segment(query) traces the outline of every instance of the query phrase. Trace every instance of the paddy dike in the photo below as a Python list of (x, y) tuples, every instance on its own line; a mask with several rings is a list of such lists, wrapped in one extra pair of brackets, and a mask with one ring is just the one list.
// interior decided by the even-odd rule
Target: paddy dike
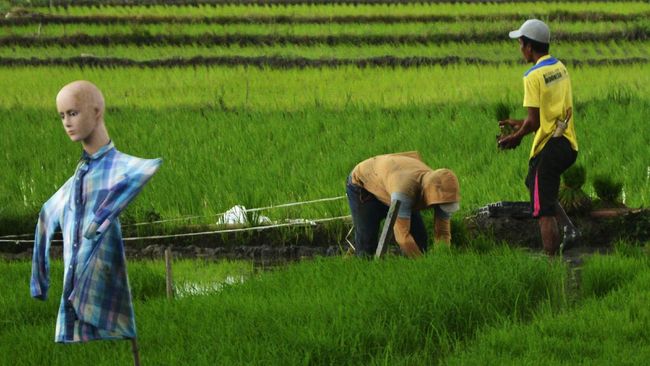
[[(571, 220), (581, 233), (580, 238), (576, 241), (575, 246), (598, 247), (611, 247), (615, 242), (623, 240), (629, 242), (645, 242), (650, 241), (650, 209), (612, 209), (589, 212), (583, 215), (569, 215)], [(529, 204), (526, 202), (511, 202), (509, 207), (493, 208), (490, 212), (484, 210), (464, 219), (464, 226), (470, 239), (480, 236), (488, 236), (513, 246), (540, 249), (542, 245), (537, 220), (531, 218), (529, 213), (524, 208)]]
[[(335, 226), (324, 224), (311, 225), (294, 228), (277, 228), (247, 232), (243, 232), (130, 240), (125, 241), (126, 256), (130, 259), (164, 259), (164, 252), (167, 248), (171, 249), (175, 258), (186, 258), (244, 260), (251, 260), (261, 265), (287, 262), (319, 256), (345, 255), (350, 247), (347, 240), (353, 242), (353, 234), (348, 235), (352, 226), (350, 220)], [(480, 238), (488, 238), (516, 247), (528, 248), (534, 251), (542, 250), (537, 221), (520, 212), (499, 213), (490, 215), (483, 212), (455, 221), (452, 230), (454, 246), (470, 247), (472, 242)], [(637, 209), (617, 213), (610, 217), (572, 216), (572, 220), (582, 233), (581, 238), (565, 254), (570, 256), (577, 253), (607, 252), (617, 241), (638, 242), (650, 242), (650, 209)], [(29, 242), (21, 242), (14, 244), (5, 244), (0, 246), (0, 258), (10, 259), (30, 259), (33, 244)], [(60, 258), (62, 254), (62, 244), (55, 241), (51, 248), (51, 257)], [(135, 236), (125, 230), (125, 238)], [(391, 244), (391, 250), (397, 252), (397, 247)]]
[[(275, 228), (255, 231), (185, 236), (190, 228), (183, 228), (183, 232), (168, 235), (170, 237), (155, 238), (156, 234), (144, 235), (129, 232), (128, 228), (124, 229), (125, 245), (125, 252), (128, 259), (164, 259), (164, 251), (168, 248), (172, 250), (174, 257), (179, 258), (226, 259), (235, 260), (252, 260), (261, 264), (291, 261), (318, 256), (329, 256), (343, 254), (350, 248), (345, 239), (351, 227), (351, 221), (335, 226), (324, 224), (309, 225), (287, 228)], [(18, 241), (14, 243), (1, 243), (0, 248), (0, 258), (14, 260), (31, 259), (33, 243), (28, 241)], [(60, 234), (55, 236), (50, 252), (51, 258), (61, 258), (63, 251)], [(207, 227), (194, 227), (193, 233), (207, 231)], [(142, 238), (134, 240), (129, 239), (136, 236)]]

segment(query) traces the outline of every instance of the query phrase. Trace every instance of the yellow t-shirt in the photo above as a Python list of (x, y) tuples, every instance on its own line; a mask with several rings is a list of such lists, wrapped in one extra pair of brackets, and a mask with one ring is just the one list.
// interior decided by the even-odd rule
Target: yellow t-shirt
[[(539, 59), (533, 67), (527, 71), (523, 78), (525, 94), (523, 106), (540, 108), (540, 125), (535, 134), (529, 158), (535, 157), (543, 148), (553, 134), (556, 128), (556, 120), (565, 118), (567, 110), (573, 108), (571, 83), (567, 68), (558, 60), (549, 55), (545, 55)], [(570, 142), (573, 149), (578, 152), (578, 147), (574, 125), (574, 112), (563, 134)]]

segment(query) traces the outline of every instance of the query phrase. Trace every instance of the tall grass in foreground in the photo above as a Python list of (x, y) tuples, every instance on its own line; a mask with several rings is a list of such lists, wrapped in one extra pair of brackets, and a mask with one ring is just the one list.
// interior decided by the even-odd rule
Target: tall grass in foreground
[(444, 361), (450, 365), (559, 365), (591, 364), (596, 365), (646, 365), (650, 357), (650, 274), (650, 257), (646, 257), (634, 258), (599, 256), (593, 258), (585, 265), (582, 276), (584, 287), (582, 291), (596, 296), (587, 298), (581, 306), (558, 315), (550, 313), (539, 316), (531, 324), (513, 324), (495, 327), (480, 334), (476, 344)]
[[(583, 265), (578, 291), (583, 294), (575, 303), (567, 303), (566, 268), (561, 262), (532, 257), (508, 250), (494, 250), (485, 255), (436, 253), (418, 261), (392, 257), (379, 261), (334, 258), (302, 263), (252, 277), (242, 284), (224, 287), (213, 295), (188, 297), (172, 302), (163, 299), (161, 262), (132, 262), (128, 268), (135, 298), (143, 362), (156, 365), (323, 364), (413, 365), (434, 364), (529, 365), (536, 364), (643, 364), (650, 355), (648, 343), (650, 324), (650, 261), (646, 247), (618, 243), (616, 256), (594, 256)], [(122, 365), (131, 362), (128, 342), (100, 342), (70, 346), (54, 345), (52, 339), (60, 286), (54, 281), (51, 299), (44, 303), (29, 299), (27, 285), (30, 265), (26, 262), (0, 262), (0, 272), (5, 280), (0, 283), (0, 364), (23, 365), (44, 364), (53, 365), (84, 364), (89, 360), (98, 365)], [(191, 281), (243, 273), (244, 267), (228, 263), (215, 265), (190, 261), (177, 263), (175, 274)], [(60, 279), (60, 263), (55, 263), (53, 278)], [(586, 291), (598, 282), (601, 292)], [(604, 284), (602, 278), (624, 279)]]
[[(301, 263), (254, 277), (239, 285), (227, 286), (215, 295), (188, 297), (172, 302), (161, 299), (137, 300), (136, 309), (142, 359), (145, 364), (168, 365), (233, 365), (248, 364), (271, 365), (321, 364), (394, 364), (398, 361), (407, 364), (432, 364), (451, 353), (458, 342), (473, 338), (474, 334), (489, 325), (497, 325), (507, 320), (524, 321), (542, 308), (558, 309), (565, 305), (564, 287), (566, 269), (561, 262), (530, 257), (504, 249), (487, 255), (438, 253), (416, 261), (394, 257), (379, 261), (333, 258)], [(53, 344), (52, 339), (55, 312), (51, 305), (32, 310), (41, 317), (38, 322), (14, 322), (0, 330), (0, 363), (18, 365), (45, 363), (52, 365), (82, 364), (91, 359), (95, 365), (128, 364), (131, 355), (126, 342), (97, 342), (84, 345), (64, 346)], [(33, 303), (24, 288), (19, 291), (13, 290), (14, 301), (19, 304)], [(2, 271), (18, 278), (16, 265), (4, 263)], [(12, 312), (5, 312), (1, 320), (12, 320)], [(13, 307), (18, 312), (22, 311), (20, 306)]]
[[(52, 261), (51, 266), (50, 280), (51, 286), (47, 301), (43, 302), (30, 299), (29, 291), (29, 283), (31, 271), (31, 262), (9, 262), (0, 260), (0, 321), (0, 335), (5, 331), (13, 327), (22, 327), (28, 325), (35, 325), (39, 326), (52, 321), (58, 309), (62, 289), (63, 273), (62, 262), (58, 260)], [(182, 291), (190, 285), (195, 285), (207, 287), (212, 284), (225, 282), (231, 275), (237, 278), (245, 278), (253, 273), (252, 265), (248, 262), (228, 261), (209, 262), (196, 260), (180, 260), (173, 263), (174, 282), (178, 295), (189, 295)], [(165, 265), (163, 261), (133, 261), (128, 264), (129, 282), (135, 303), (143, 303), (156, 298), (162, 298), (166, 296), (165, 278)]]
[(637, 277), (637, 275), (650, 267), (650, 263), (649, 258), (633, 258), (606, 256), (596, 256), (591, 258), (587, 266), (585, 266), (581, 272), (581, 295), (586, 298), (591, 297), (602, 297), (617, 289), (625, 286)]

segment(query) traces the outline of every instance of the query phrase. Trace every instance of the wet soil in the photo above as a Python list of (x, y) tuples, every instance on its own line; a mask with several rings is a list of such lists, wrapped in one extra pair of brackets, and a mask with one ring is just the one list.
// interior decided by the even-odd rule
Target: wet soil
[[(650, 241), (650, 209), (631, 209), (625, 211), (621, 211), (619, 215), (611, 216), (594, 216), (589, 214), (578, 216), (570, 215), (571, 220), (581, 233), (580, 239), (573, 245), (596, 248), (608, 248), (618, 241), (637, 242), (641, 243)], [(493, 216), (477, 214), (472, 216), (466, 217), (464, 221), (469, 241), (479, 236), (488, 236), (515, 246), (527, 247), (533, 249), (541, 249), (542, 245), (537, 221), (525, 215), (497, 215)]]

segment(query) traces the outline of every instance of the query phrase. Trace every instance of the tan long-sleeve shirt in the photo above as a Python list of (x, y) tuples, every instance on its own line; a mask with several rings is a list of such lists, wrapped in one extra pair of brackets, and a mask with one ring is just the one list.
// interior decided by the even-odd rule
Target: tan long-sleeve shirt
[[(365, 189), (371, 193), (380, 201), (389, 206), (394, 197), (402, 197), (403, 204), (400, 209), (394, 229), (396, 241), (408, 256), (417, 256), (421, 254), (410, 232), (410, 221), (411, 211), (425, 209), (433, 205), (456, 202), (460, 202), (459, 186), (458, 179), (450, 169), (432, 169), (422, 162), (417, 152), (402, 153), (382, 155), (367, 159), (355, 166), (351, 174), (352, 183)], [(435, 220), (435, 240), (449, 243), (451, 239), (449, 217), (441, 218), (436, 215)]]
[(458, 180), (453, 172), (448, 169), (440, 169), (434, 170), (422, 162), (417, 152), (401, 153), (376, 156), (363, 161), (356, 166), (351, 173), (352, 183), (365, 189), (374, 195), (383, 203), (390, 206), (392, 193), (401, 193), (413, 199), (413, 209), (419, 210), (437, 204), (456, 202), (460, 201), (459, 187)]

